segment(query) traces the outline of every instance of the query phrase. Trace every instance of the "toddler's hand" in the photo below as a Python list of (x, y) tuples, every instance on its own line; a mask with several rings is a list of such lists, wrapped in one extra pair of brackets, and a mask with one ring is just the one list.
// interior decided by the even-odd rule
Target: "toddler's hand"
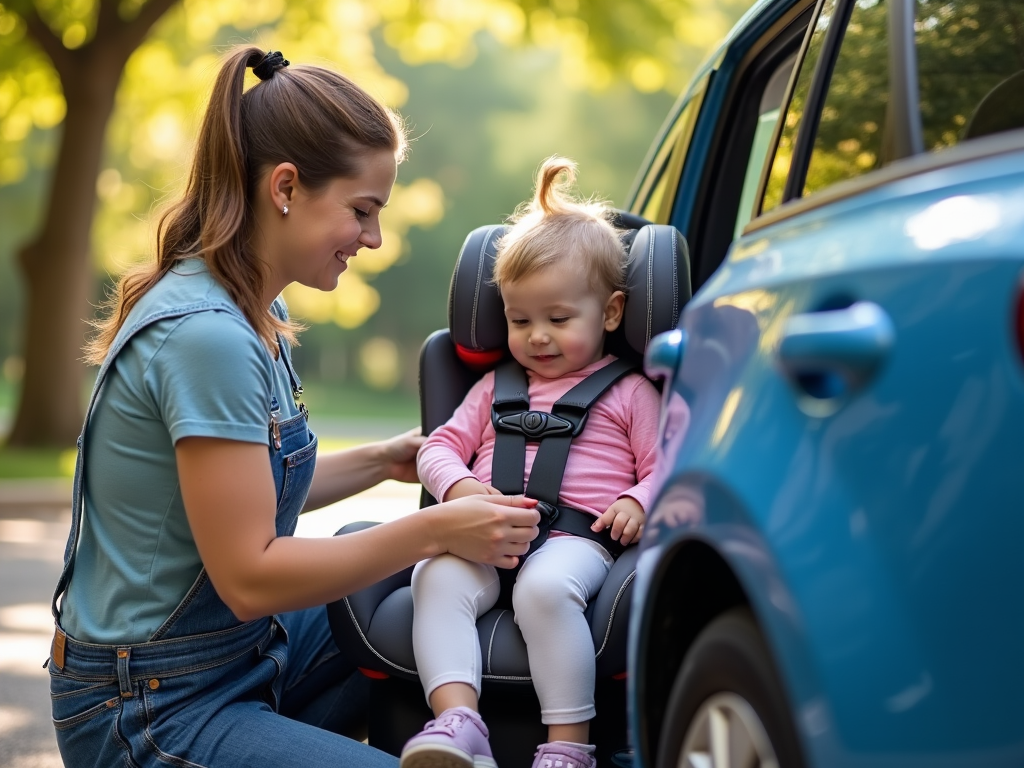
[(611, 527), (610, 537), (624, 546), (638, 540), (642, 534), (645, 516), (643, 509), (637, 501), (628, 497), (622, 497), (615, 501), (594, 523), (591, 527), (593, 531), (598, 532)]
[(474, 478), (470, 477), (461, 479), (452, 485), (445, 494), (443, 501), (449, 501), (471, 495), (504, 495), (494, 487), (482, 483)]

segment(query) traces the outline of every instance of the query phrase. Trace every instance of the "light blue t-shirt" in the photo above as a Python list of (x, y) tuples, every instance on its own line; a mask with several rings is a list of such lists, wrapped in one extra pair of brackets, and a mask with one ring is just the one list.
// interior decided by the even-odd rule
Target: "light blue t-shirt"
[[(90, 419), (85, 441), (84, 516), (73, 576), (62, 606), (62, 627), (79, 641), (108, 644), (145, 642), (166, 621), (201, 573), (202, 564), (187, 521), (178, 482), (174, 444), (185, 436), (204, 436), (268, 444), (271, 403), (276, 396), (282, 421), (296, 414), (287, 368), (281, 358), (275, 360), (243, 317), (221, 310), (208, 310), (154, 322), (136, 334), (114, 360)], [(189, 259), (159, 281), (135, 306), (126, 321), (127, 326), (150, 314), (203, 301), (233, 302), (199, 259)]]

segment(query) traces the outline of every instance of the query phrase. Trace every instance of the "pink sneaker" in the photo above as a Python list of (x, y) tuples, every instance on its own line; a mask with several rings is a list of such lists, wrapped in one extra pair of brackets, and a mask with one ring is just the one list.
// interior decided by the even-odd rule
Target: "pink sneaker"
[(580, 749), (581, 745), (560, 741), (556, 741), (539, 745), (531, 768), (596, 768), (597, 763), (591, 746), (589, 752)]
[(497, 768), (488, 740), (488, 731), (478, 713), (466, 707), (456, 707), (444, 711), (434, 720), (428, 722), (422, 731), (407, 742), (402, 750), (400, 768)]

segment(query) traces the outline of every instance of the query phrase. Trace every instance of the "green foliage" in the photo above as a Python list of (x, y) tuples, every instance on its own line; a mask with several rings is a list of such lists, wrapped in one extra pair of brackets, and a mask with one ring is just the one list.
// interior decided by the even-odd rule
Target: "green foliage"
[(889, 93), (888, 70), (888, 3), (884, 0), (859, 0), (855, 3), (843, 40), (822, 111), (805, 183), (805, 195), (827, 187), (839, 181), (855, 177), (880, 166), (886, 159), (884, 142)]
[[(924, 147), (931, 151), (946, 149), (972, 136), (1024, 126), (1024, 102), (1020, 99), (1024, 71), (1024, 5), (1018, 0), (916, 0), (915, 7), (916, 62)], [(875, 169), (892, 159), (892, 137), (887, 135), (890, 88), (888, 66), (888, 3), (884, 0), (857, 0), (845, 32), (821, 113), (804, 191), (805, 195)], [(766, 209), (780, 202), (797, 128), (802, 119), (813, 67), (804, 65), (797, 83), (766, 194)], [(812, 62), (819, 53), (832, 6), (826, 6), (808, 54)]]
[[(295, 359), (306, 375), (355, 377), (360, 346), (369, 338), (384, 337), (395, 340), (401, 352), (402, 372), (399, 388), (415, 391), (418, 348), (428, 333), (447, 324), (448, 287), (458, 250), (467, 234), (477, 226), (500, 222), (531, 194), (535, 171), (544, 158), (558, 152), (574, 159), (580, 164), (579, 190), (585, 195), (595, 195), (621, 205), (650, 142), (672, 101), (668, 93), (642, 94), (622, 83), (601, 93), (567, 89), (558, 75), (559, 53), (535, 49), (508, 50), (487, 34), (476, 39), (478, 53), (473, 67), (459, 69), (439, 64), (408, 66), (382, 50), (381, 60), (385, 67), (409, 85), (410, 98), (403, 109), (416, 137), (408, 161), (400, 167), (399, 179), (424, 177), (437, 180), (444, 192), (447, 214), (436, 226), (409, 230), (407, 251), (391, 268), (371, 279), (371, 285), (381, 293), (381, 308), (360, 328), (345, 330), (327, 325), (310, 327), (304, 334)], [(344, 275), (337, 289), (344, 300), (348, 275)], [(376, 259), (372, 252), (360, 258)]]
[(11, 479), (26, 479), (68, 477), (74, 477), (74, 452), (66, 449), (49, 448), (27, 449), (0, 448), (0, 480)]
[[(162, 18), (128, 61), (120, 81), (116, 111), (108, 126), (103, 170), (99, 173), (92, 245), (99, 286), (151, 252), (155, 213), (182, 185), (194, 133), (222, 51), (244, 41), (284, 51), (291, 60), (335, 65), (408, 117), (416, 140), (384, 221), (390, 246), (353, 262), (330, 306), (309, 296), (288, 299), (314, 323), (295, 356), (305, 375), (331, 382), (358, 382), (361, 348), (370, 338), (392, 338), (401, 356), (398, 390), (414, 391), (416, 353), (425, 334), (445, 323), (445, 299), (455, 253), (470, 228), (501, 219), (530, 194), (534, 170), (543, 158), (558, 151), (580, 163), (580, 189), (621, 203), (647, 147), (677, 91), (709, 48), (747, 7), (750, 0), (645, 0), (635, 3), (571, 0), (181, 0)], [(23, 300), (13, 256), (40, 220), (65, 108), (62, 88), (53, 65), (28, 32), (48, 28), (66, 50), (88, 50), (106, 13), (132, 19), (154, 0), (0, 0), (0, 363), (10, 382), (16, 382)]]
[[(1024, 71), (1024, 4), (1011, 0), (917, 0), (917, 29), (918, 67), (925, 148), (940, 149), (959, 143), (970, 129), (971, 120), (980, 104), (999, 84)], [(992, 106), (1017, 119), (1001, 127), (1020, 127), (1021, 92), (1019, 83), (1007, 96), (1007, 101)]]

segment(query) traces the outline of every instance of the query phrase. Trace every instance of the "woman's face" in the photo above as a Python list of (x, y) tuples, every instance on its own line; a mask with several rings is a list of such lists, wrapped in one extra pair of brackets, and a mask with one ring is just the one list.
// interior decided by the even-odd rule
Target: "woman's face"
[(293, 191), (287, 214), (281, 214), (278, 264), (274, 266), (286, 283), (295, 282), (324, 291), (330, 291), (337, 287), (339, 276), (346, 270), (348, 261), (362, 248), (377, 249), (381, 244), (380, 212), (387, 203), (396, 178), (397, 166), (394, 154), (388, 150), (374, 150), (365, 156), (360, 174), (353, 178), (338, 178), (314, 193), (302, 187), (300, 178)]

